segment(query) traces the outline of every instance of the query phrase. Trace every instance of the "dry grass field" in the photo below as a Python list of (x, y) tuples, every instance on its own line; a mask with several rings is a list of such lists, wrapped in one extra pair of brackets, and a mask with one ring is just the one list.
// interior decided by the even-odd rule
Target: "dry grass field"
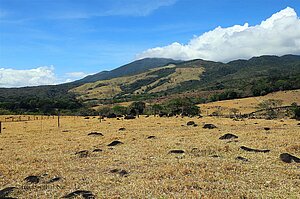
[[(3, 128), (0, 137), (0, 190), (7, 187), (16, 187), (9, 196), (19, 198), (60, 198), (67, 194), (77, 190), (84, 190), (91, 191), (98, 198), (300, 198), (300, 165), (296, 163), (284, 163), (279, 158), (280, 153), (287, 152), (300, 157), (300, 126), (296, 120), (270, 120), (248, 119), (239, 121), (223, 118), (204, 117), (200, 118), (160, 118), (152, 116), (148, 117), (141, 116), (135, 120), (107, 119), (100, 123), (97, 117), (88, 119), (81, 117), (61, 117), (61, 127), (57, 128), (57, 118), (22, 122), (10, 122), (2, 123)], [(255, 153), (241, 150), (240, 145), (260, 149), (270, 149), (270, 153)], [(218, 138), (226, 133), (232, 133), (240, 137), (234, 140), (222, 140)], [(24, 178), (31, 175), (40, 176), (38, 183), (25, 182)], [(213, 129), (205, 129), (201, 127), (206, 123), (216, 124), (217, 128)], [(123, 144), (111, 147), (106, 146), (114, 140), (120, 140)], [(102, 132), (103, 136), (87, 136), (92, 131)], [(170, 151), (176, 149), (184, 150), (184, 154), (171, 154)], [(195, 127), (185, 125), (191, 120), (199, 125)], [(57, 182), (48, 182), (55, 177), (61, 177)], [(244, 157), (249, 161), (235, 159), (239, 156)], [(89, 150), (81, 155), (75, 153), (83, 150)], [(94, 153), (94, 149), (103, 149)], [(271, 127), (268, 131), (263, 127)], [(156, 137), (148, 140), (148, 136)], [(122, 132), (119, 128), (126, 128)]]
[(255, 111), (258, 104), (265, 100), (272, 99), (278, 100), (282, 100), (282, 104), (283, 106), (287, 106), (291, 105), (291, 103), (295, 102), (300, 105), (300, 90), (298, 89), (299, 90), (283, 91), (275, 92), (264, 96), (254, 97), (245, 98), (241, 99), (227, 100), (204, 104), (200, 104), (201, 110), (202, 110), (204, 114), (210, 114), (215, 111), (219, 110), (224, 114), (230, 114), (230, 109), (235, 108), (239, 110), (242, 114), (246, 114)]

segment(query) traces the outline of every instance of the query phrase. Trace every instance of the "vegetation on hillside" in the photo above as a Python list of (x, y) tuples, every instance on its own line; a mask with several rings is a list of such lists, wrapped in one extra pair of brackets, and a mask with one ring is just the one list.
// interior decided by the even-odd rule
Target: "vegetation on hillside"
[[(31, 114), (52, 114), (60, 110), (68, 114), (96, 114), (91, 108), (98, 105), (109, 105), (122, 102), (144, 101), (146, 104), (161, 98), (165, 100), (160, 103), (178, 98), (189, 93), (198, 94), (193, 96), (189, 96), (190, 100), (193, 104), (232, 99), (244, 97), (265, 95), (276, 91), (298, 89), (300, 88), (300, 56), (292, 55), (281, 56), (283, 57), (271, 56), (264, 56), (251, 58), (250, 60), (238, 60), (227, 63), (216, 62), (201, 60), (194, 60), (182, 62), (174, 60), (172, 65), (163, 66), (173, 61), (167, 59), (149, 59), (139, 60), (111, 71), (105, 76), (109, 72), (104, 72), (85, 78), (82, 80), (60, 85), (5, 89), (0, 87), (0, 114), (14, 113)], [(107, 80), (100, 81), (102, 78)], [(201, 94), (206, 92), (205, 96)], [(87, 84), (84, 82), (92, 82)]]
[(173, 99), (161, 104), (151, 104), (147, 105), (143, 102), (139, 101), (133, 102), (128, 107), (117, 105), (112, 107), (106, 106), (104, 106), (98, 109), (99, 114), (103, 116), (107, 116), (112, 114), (117, 115), (140, 115), (144, 114), (147, 115), (151, 115), (170, 116), (180, 115), (185, 116), (195, 116), (200, 114), (200, 107), (196, 106), (194, 102), (187, 98), (176, 98), (178, 99)]

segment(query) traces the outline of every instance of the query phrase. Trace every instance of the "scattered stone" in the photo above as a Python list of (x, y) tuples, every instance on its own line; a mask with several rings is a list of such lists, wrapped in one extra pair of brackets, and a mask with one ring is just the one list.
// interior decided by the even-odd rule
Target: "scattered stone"
[(84, 158), (88, 156), (89, 152), (88, 150), (81, 150), (83, 151), (76, 152), (75, 155), (78, 155), (79, 158)]
[(296, 124), (299, 126), (300, 126), (300, 123)]
[(103, 134), (98, 132), (92, 132), (87, 135), (89, 136), (103, 136)]
[(104, 150), (100, 149), (94, 149), (93, 152), (102, 152)]
[(266, 153), (271, 151), (267, 149), (264, 150), (256, 149), (254, 149), (243, 146), (239, 147), (243, 150), (250, 152), (259, 152)]
[(70, 132), (70, 130), (64, 130), (61, 132)]
[(269, 131), (271, 129), (268, 127), (264, 127), (264, 130)]
[(193, 121), (189, 121), (188, 123), (187, 121), (187, 126), (190, 126), (195, 124), (195, 122)]
[(281, 155), (280, 153), (280, 158), (283, 162), (288, 163), (292, 163), (293, 161), (297, 163), (300, 163), (300, 158), (294, 156), (287, 153), (282, 153)]
[(61, 177), (55, 177), (51, 179), (47, 182), (49, 183), (53, 183), (58, 181), (61, 180)]
[(118, 169), (113, 169), (109, 171), (112, 173), (116, 173), (120, 170)]
[(211, 129), (218, 128), (213, 124), (206, 124), (202, 127), (205, 129)]
[(113, 169), (109, 172), (114, 173), (116, 173), (120, 175), (121, 176), (125, 176), (126, 177), (129, 173), (125, 170), (115, 169)]
[(118, 173), (122, 176), (125, 176), (129, 174), (126, 170), (122, 170)]
[(7, 196), (14, 191), (15, 188), (16, 190), (16, 187), (7, 187), (1, 190), (0, 191), (0, 197), (1, 199), (4, 198), (2, 199), (8, 198), (6, 199), (11, 198)]
[(169, 153), (180, 154), (186, 153), (182, 150), (172, 150), (170, 151), (169, 152)]
[(118, 131), (125, 131), (127, 129), (123, 127), (118, 129), (120, 130)]
[(248, 162), (249, 160), (246, 158), (239, 156), (234, 159), (239, 160), (240, 160), (244, 162)]
[(92, 194), (92, 192), (84, 190), (78, 190), (76, 191), (75, 191), (64, 196), (61, 198), (74, 198), (80, 196), (84, 198), (85, 199), (95, 199), (95, 195)]
[(117, 115), (113, 113), (109, 114), (108, 113), (107, 118), (117, 118)]
[(213, 155), (210, 157), (215, 158), (220, 158), (222, 156), (217, 155)]
[(84, 117), (84, 119), (90, 119), (90, 117)]
[(29, 176), (24, 179), (26, 182), (32, 183), (36, 183), (35, 184), (39, 183), (40, 179), (40, 177), (38, 176)]
[(198, 125), (199, 124), (194, 124), (193, 127), (197, 127)]
[(137, 118), (133, 115), (127, 115), (123, 118), (126, 119), (134, 119)]
[(147, 139), (155, 139), (157, 137), (153, 136), (148, 136)]
[(235, 135), (230, 133), (226, 133), (228, 134), (225, 134), (218, 139), (222, 139), (220, 140), (228, 139), (234, 139), (239, 137)]
[(121, 141), (115, 140), (117, 141), (114, 141), (107, 145), (108, 146), (114, 146), (118, 145), (123, 144)]
[(256, 121), (254, 124), (258, 124)]

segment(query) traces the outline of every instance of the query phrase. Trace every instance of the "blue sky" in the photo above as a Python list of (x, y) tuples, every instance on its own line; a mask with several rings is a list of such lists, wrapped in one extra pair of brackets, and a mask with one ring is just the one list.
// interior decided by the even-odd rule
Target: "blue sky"
[[(194, 56), (181, 54), (175, 54), (168, 50), (175, 41), (181, 44), (180, 49), (185, 49), (187, 44), (204, 33), (214, 30), (219, 26), (224, 28), (236, 25), (244, 26), (247, 22), (249, 27), (256, 26), (276, 13), (288, 7), (292, 8), (299, 16), (300, 10), (300, 0), (294, 0), (154, 0), (33, 0), (0, 0), (0, 67), (2, 74), (0, 70), (0, 86), (8, 87), (55, 83), (75, 79), (84, 75), (106, 70), (110, 70), (139, 58), (164, 55), (168, 57), (185, 59), (192, 58), (210, 58), (219, 61), (227, 61), (232, 58), (245, 58), (249, 55), (244, 54), (222, 58), (211, 54), (191, 52)], [(23, 76), (20, 81), (9, 83), (10, 79), (9, 75), (15, 74), (26, 75), (29, 71), (39, 77), (32, 75), (30, 84)], [(290, 53), (298, 53), (298, 45), (295, 50)], [(43, 83), (47, 75), (52, 77)], [(32, 78), (40, 78), (34, 84)], [(157, 47), (167, 47), (160, 49), (151, 50)], [(44, 76), (38, 76), (40, 70)], [(299, 37), (293, 35), (291, 40)]]

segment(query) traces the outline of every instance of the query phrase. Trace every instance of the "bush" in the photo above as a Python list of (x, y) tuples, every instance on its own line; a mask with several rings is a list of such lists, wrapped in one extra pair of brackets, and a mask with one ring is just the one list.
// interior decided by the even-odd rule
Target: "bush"
[(152, 114), (156, 115), (155, 116), (160, 113), (163, 109), (163, 106), (159, 104), (155, 104), (151, 106), (151, 110)]
[(178, 115), (193, 116), (198, 115), (200, 112), (199, 107), (193, 104), (190, 99), (186, 98), (180, 98), (176, 99), (173, 99), (164, 104), (166, 112), (170, 115)]
[(117, 105), (112, 108), (112, 112), (116, 114), (117, 115), (126, 115), (128, 111), (128, 108), (123, 106)]
[(112, 109), (111, 108), (107, 106), (102, 106), (104, 107), (100, 107), (98, 110), (99, 115), (104, 116), (106, 116), (112, 113)]
[(300, 106), (297, 105), (297, 103), (294, 103), (290, 106), (292, 106), (292, 111), (294, 115), (293, 118), (299, 120), (300, 120)]
[(274, 108), (276, 108), (281, 106), (282, 104), (282, 100), (268, 99), (270, 100), (266, 100), (260, 103), (259, 103), (257, 108), (261, 110), (265, 110), (266, 111), (266, 115), (268, 119), (273, 119), (278, 117), (279, 111)]
[(129, 111), (131, 115), (143, 114), (144, 110), (146, 106), (147, 105), (143, 102), (139, 101), (135, 102), (133, 102), (129, 107)]

